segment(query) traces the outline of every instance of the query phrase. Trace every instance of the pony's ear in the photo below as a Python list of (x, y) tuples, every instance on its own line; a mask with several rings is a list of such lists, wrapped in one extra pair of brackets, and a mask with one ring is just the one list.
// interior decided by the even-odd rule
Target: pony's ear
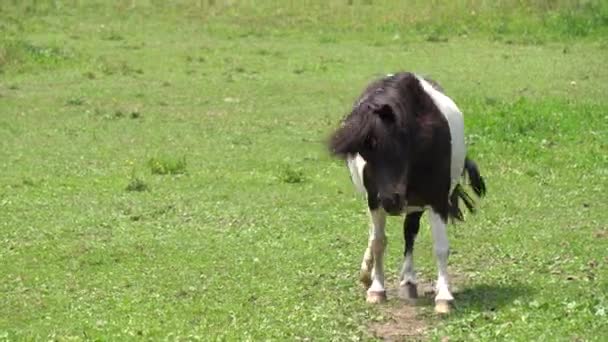
[(407, 79), (405, 86), (406, 97), (408, 100), (410, 108), (415, 115), (419, 115), (426, 112), (428, 110), (429, 102), (429, 98), (422, 86), (419, 79), (413, 75)]
[(386, 104), (384, 104), (379, 108), (373, 111), (380, 117), (380, 119), (383, 121), (387, 123), (394, 123), (396, 120), (395, 114), (390, 106)]

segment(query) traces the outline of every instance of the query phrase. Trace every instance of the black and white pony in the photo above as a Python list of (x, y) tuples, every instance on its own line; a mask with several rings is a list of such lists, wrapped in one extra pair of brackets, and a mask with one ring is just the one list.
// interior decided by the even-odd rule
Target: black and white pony
[(449, 288), (447, 266), (449, 250), (446, 228), (448, 218), (463, 219), (458, 203), (461, 199), (471, 212), (474, 208), (473, 200), (459, 183), (467, 173), (471, 187), (477, 196), (485, 195), (485, 184), (474, 162), (466, 157), (463, 115), (454, 102), (444, 94), (440, 86), (434, 82), (411, 73), (401, 72), (372, 82), (364, 91), (349, 114), (331, 138), (330, 149), (333, 154), (346, 160), (354, 185), (362, 192), (366, 193), (371, 222), (368, 245), (361, 266), (361, 280), (367, 288), (367, 301), (373, 303), (386, 301), (384, 281), (383, 255), (386, 244), (385, 229), (385, 215), (405, 215), (404, 230), (405, 246), (404, 261), (400, 279), (401, 290), (412, 298), (417, 297), (416, 282), (413, 259), (413, 248), (422, 213), (428, 209), (438, 267), (438, 278), (436, 284), (435, 310), (440, 313), (447, 313), (453, 297)]

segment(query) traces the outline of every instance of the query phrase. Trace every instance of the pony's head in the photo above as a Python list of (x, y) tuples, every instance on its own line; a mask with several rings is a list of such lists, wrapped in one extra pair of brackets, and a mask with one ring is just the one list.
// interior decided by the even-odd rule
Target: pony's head
[(376, 81), (370, 84), (360, 97), (350, 113), (331, 137), (329, 149), (337, 157), (344, 158), (358, 154), (366, 161), (364, 176), (365, 186), (370, 196), (376, 196), (385, 210), (391, 214), (399, 214), (406, 204), (407, 183), (412, 140), (416, 135), (417, 115), (427, 110), (424, 91), (417, 77), (410, 73), (399, 73)]

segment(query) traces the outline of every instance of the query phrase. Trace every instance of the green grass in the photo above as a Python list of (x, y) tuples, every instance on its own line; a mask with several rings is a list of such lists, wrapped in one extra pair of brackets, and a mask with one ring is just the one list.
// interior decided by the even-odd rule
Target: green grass
[[(452, 273), (461, 278), (453, 315), (436, 319), (429, 304), (416, 308), (429, 325), (424, 339), (477, 340), (601, 340), (608, 328), (608, 225), (608, 129), (607, 6), (602, 1), (505, 1), (435, 2), (435, 8), (422, 2), (372, 1), (287, 2), (263, 1), (181, 1), (170, 5), (153, 0), (74, 3), (66, 1), (2, 2), (0, 11), (0, 340), (122, 340), (126, 339), (215, 340), (355, 340), (372, 338), (365, 327), (372, 320), (384, 320), (382, 307), (367, 306), (355, 279), (368, 234), (364, 202), (354, 191), (343, 163), (330, 159), (323, 143), (370, 78), (397, 70), (412, 70), (435, 77), (465, 112), (469, 150), (487, 179), (489, 192), (478, 213), (450, 229)], [(429, 279), (436, 273), (427, 223), (418, 238), (416, 260), (421, 277)], [(399, 220), (390, 219), (386, 269), (393, 279), (398, 270), (402, 246)]]

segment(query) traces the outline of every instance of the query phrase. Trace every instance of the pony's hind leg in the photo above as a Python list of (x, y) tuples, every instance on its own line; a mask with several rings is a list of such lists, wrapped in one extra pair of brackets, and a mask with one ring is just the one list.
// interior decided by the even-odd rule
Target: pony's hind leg
[(448, 313), (450, 309), (449, 304), (454, 299), (449, 289), (448, 271), (447, 270), (449, 250), (449, 244), (447, 235), (446, 222), (442, 219), (440, 215), (433, 210), (431, 210), (429, 215), (434, 243), (434, 249), (437, 260), (438, 270), (438, 277), (436, 285), (435, 310), (438, 313), (443, 314)]

